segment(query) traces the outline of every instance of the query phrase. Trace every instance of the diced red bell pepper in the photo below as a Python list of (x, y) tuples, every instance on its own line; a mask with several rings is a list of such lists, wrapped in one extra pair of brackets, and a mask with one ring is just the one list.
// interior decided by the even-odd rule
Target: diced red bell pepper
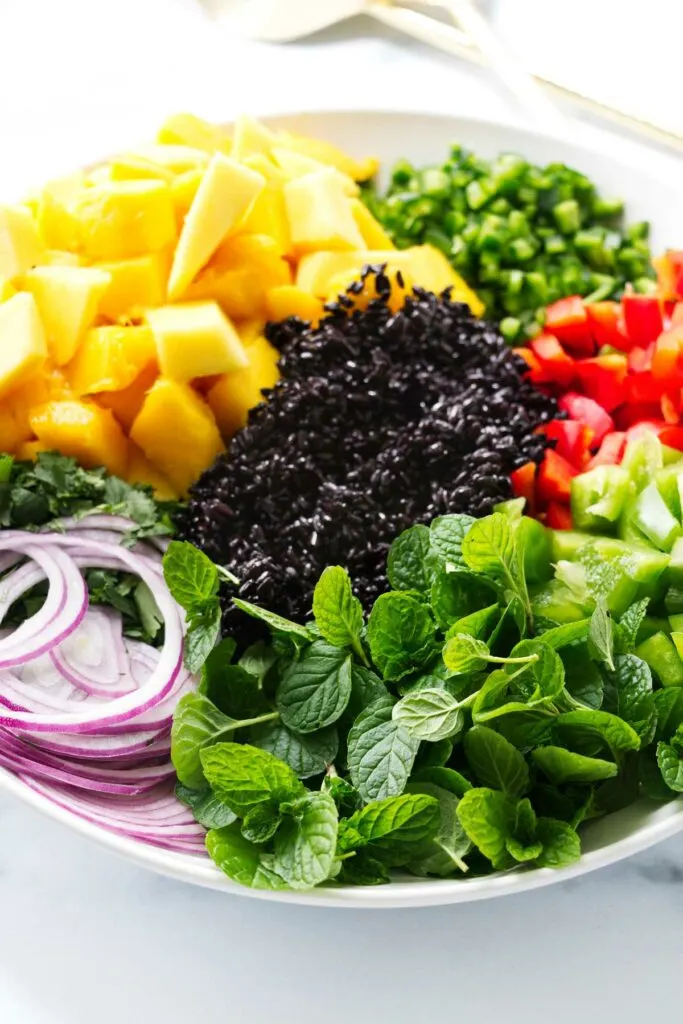
[(644, 346), (657, 339), (663, 329), (663, 312), (661, 298), (656, 295), (642, 295), (627, 291), (622, 298), (622, 304), (626, 333), (633, 344)]
[(657, 429), (664, 424), (661, 418), (661, 408), (659, 403), (655, 404), (632, 404), (621, 407), (614, 415), (618, 430), (626, 430), (630, 437), (630, 430), (645, 423), (653, 429)]
[(670, 314), (671, 326), (673, 327), (683, 324), (683, 301), (679, 301), (674, 304)]
[(549, 439), (556, 442), (555, 451), (578, 469), (583, 469), (589, 459), (589, 447), (593, 438), (592, 430), (581, 422), (573, 420), (553, 420), (538, 429)]
[(547, 332), (553, 334), (575, 354), (579, 356), (589, 356), (593, 354), (595, 346), (589, 325), (583, 299), (579, 296), (571, 296), (557, 301), (547, 307), (545, 327)]
[(588, 397), (592, 398), (609, 413), (624, 402), (626, 395), (624, 385), (628, 369), (626, 355), (608, 354), (578, 361), (576, 367), (583, 391)]
[(683, 451), (683, 426), (679, 426), (667, 424), (658, 431), (659, 439), (662, 444), (668, 447)]
[(645, 348), (639, 346), (635, 346), (628, 352), (628, 368), (630, 373), (637, 373), (647, 371), (651, 369), (653, 355), (655, 348), (655, 343), (652, 343)]
[(668, 393), (664, 393), (661, 398), (660, 403), (663, 418), (667, 424), (676, 425), (679, 421), (679, 403), (676, 399), (681, 396), (673, 396)]
[(568, 506), (557, 502), (550, 502), (545, 513), (545, 523), (550, 528), (558, 530), (571, 530), (573, 526), (571, 511)]
[(571, 483), (572, 478), (578, 475), (579, 471), (565, 459), (552, 449), (548, 449), (538, 471), (537, 484), (537, 494), (542, 501), (553, 501), (568, 502), (570, 497)]
[(632, 344), (625, 331), (621, 306), (617, 301), (602, 301), (585, 305), (588, 327), (594, 340), (598, 346), (609, 345), (626, 352), (630, 350)]
[(565, 390), (572, 382), (575, 375), (575, 361), (565, 352), (557, 338), (550, 334), (544, 333), (531, 340), (531, 348), (541, 365), (541, 372), (533, 376), (538, 382), (555, 383)]
[(683, 251), (669, 250), (663, 255), (652, 259), (652, 264), (657, 274), (659, 286), (664, 298), (683, 299)]
[(666, 331), (661, 332), (657, 338), (652, 360), (652, 374), (657, 380), (671, 382), (683, 379), (683, 324), (679, 324)]
[(652, 372), (647, 371), (642, 373), (632, 373), (627, 379), (625, 385), (625, 395), (627, 403), (632, 405), (643, 404), (659, 404), (663, 390), (662, 381), (655, 378)]
[(614, 430), (614, 422), (612, 418), (596, 401), (589, 397), (570, 392), (560, 398), (558, 404), (560, 408), (568, 414), (571, 419), (578, 420), (590, 428), (593, 432), (593, 443), (599, 445), (605, 436)]
[(516, 355), (522, 358), (526, 363), (532, 375), (541, 370), (541, 364), (530, 348), (524, 347), (517, 347), (512, 350)]
[(605, 436), (597, 453), (592, 457), (587, 466), (589, 470), (602, 465), (612, 465), (619, 464), (623, 456), (626, 444), (627, 436), (625, 432), (615, 431)]
[(527, 504), (530, 508), (534, 506), (535, 493), (536, 464), (533, 461), (529, 461), (512, 472), (510, 476), (513, 492), (516, 497), (525, 497)]

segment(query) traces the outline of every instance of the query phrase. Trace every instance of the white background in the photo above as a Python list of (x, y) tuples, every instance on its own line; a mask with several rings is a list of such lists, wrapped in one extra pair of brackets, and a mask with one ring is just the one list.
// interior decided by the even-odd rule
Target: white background
[[(622, 865), (552, 888), (486, 903), (420, 911), (352, 912), (275, 905), (193, 889), (129, 866), (3, 795), (0, 799), (0, 1016), (2, 1024), (183, 1024), (223, 1020), (243, 1024), (319, 1024), (499, 1020), (517, 1024), (593, 1022), (630, 1024), (676, 1013), (683, 942), (683, 838), (673, 840)], [(388, 105), (518, 117), (494, 82), (485, 75), (359, 21), (295, 46), (274, 49), (234, 41), (208, 21), (194, 0), (0, 0), (0, 107), (3, 135), (0, 151), (0, 187), (4, 195), (149, 135), (168, 112), (185, 109), (224, 120), (241, 111)], [(649, 0), (646, 16), (636, 2), (505, 0), (499, 22), (524, 52), (567, 73), (581, 63), (589, 82), (617, 91), (681, 124), (679, 57), (681, 35), (671, 23), (679, 4), (673, 0)], [(679, 161), (615, 136), (612, 149), (628, 159), (677, 168)]]

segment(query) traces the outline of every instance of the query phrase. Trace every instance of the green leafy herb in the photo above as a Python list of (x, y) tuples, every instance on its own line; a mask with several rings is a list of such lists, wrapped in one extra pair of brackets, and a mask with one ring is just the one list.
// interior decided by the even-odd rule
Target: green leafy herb
[(178, 799), (191, 809), (197, 822), (208, 829), (219, 829), (233, 823), (236, 819), (236, 815), (214, 795), (211, 789), (207, 786), (201, 789), (193, 789), (177, 782), (175, 792)]
[(464, 723), (464, 714), (455, 698), (447, 690), (427, 688), (410, 694), (398, 702), (393, 709), (393, 719), (398, 722), (412, 735), (419, 740), (437, 741), (454, 735), (462, 730)]
[(424, 604), (409, 594), (398, 592), (390, 592), (379, 597), (373, 607), (368, 624), (368, 640), (373, 661), (385, 680), (398, 680), (408, 673), (424, 666), (434, 654), (435, 625), (429, 611)]
[(274, 613), (270, 612), (240, 598), (234, 598), (233, 603), (239, 609), (250, 616), (264, 622), (275, 632), (298, 637), (305, 641), (310, 643), (311, 637), (307, 628)]
[(514, 832), (516, 806), (515, 802), (503, 792), (485, 788), (475, 788), (464, 794), (458, 805), (457, 812), (458, 818), (467, 836), (496, 869), (500, 869), (510, 866), (510, 855), (506, 847), (506, 839)]
[(477, 724), (465, 734), (464, 741), (465, 754), (472, 770), (482, 785), (502, 791), (511, 796), (520, 796), (529, 788), (529, 771), (523, 755), (503, 736), (491, 729)]
[(185, 664), (190, 672), (198, 672), (220, 638), (221, 609), (218, 595), (220, 581), (219, 568), (203, 553), (187, 541), (171, 541), (164, 556), (163, 563), (164, 578), (173, 597), (186, 612), (187, 626), (185, 641)]
[(206, 840), (207, 851), (216, 864), (232, 879), (240, 884), (255, 889), (280, 890), (288, 888), (288, 883), (275, 869), (275, 858), (273, 854), (265, 852), (262, 848), (244, 838), (240, 831), (239, 825), (236, 823), (222, 828), (209, 830)]
[(604, 780), (616, 776), (619, 770), (615, 763), (597, 758), (586, 756), (569, 751), (563, 748), (549, 745), (545, 747), (540, 747), (531, 752), (533, 759), (554, 786), (558, 786), (570, 783), (590, 783)]
[(339, 744), (337, 730), (332, 726), (304, 735), (296, 733), (280, 722), (271, 722), (270, 724), (259, 726), (251, 731), (251, 741), (254, 746), (269, 752), (291, 767), (300, 779), (306, 779), (323, 773), (336, 757)]
[(413, 591), (428, 592), (438, 565), (438, 554), (433, 550), (429, 527), (417, 525), (404, 531), (393, 542), (389, 551), (387, 566), (387, 574), (392, 588), (397, 591)]
[(283, 820), (283, 816), (280, 809), (268, 803), (259, 803), (246, 813), (243, 818), (241, 827), (242, 835), (249, 841), (256, 844), (267, 843), (276, 833)]
[(367, 802), (401, 794), (409, 778), (419, 743), (401, 724), (392, 719), (393, 701), (389, 698), (381, 698), (360, 714), (349, 731), (347, 759), (352, 782), (362, 797)]
[(285, 672), (277, 689), (276, 704), (285, 725), (299, 733), (312, 733), (337, 721), (349, 703), (352, 687), (352, 670), (351, 655), (344, 650), (321, 641), (314, 641), (304, 652), (300, 659), (293, 662)]
[(276, 834), (274, 867), (292, 889), (308, 889), (328, 879), (333, 866), (337, 844), (338, 818), (337, 808), (331, 796), (324, 792), (308, 792), (290, 802), (287, 808), (287, 816)]
[(596, 660), (603, 662), (611, 671), (615, 671), (614, 658), (614, 632), (612, 616), (608, 609), (605, 598), (601, 596), (597, 599), (595, 609), (590, 619), (589, 636), (589, 646), (594, 654)]
[(618, 653), (630, 653), (636, 645), (639, 630), (645, 618), (650, 601), (648, 597), (634, 603), (624, 612), (615, 628), (615, 648)]
[(410, 783), (408, 788), (411, 793), (420, 792), (437, 800), (439, 807), (439, 829), (423, 844), (418, 857), (414, 856), (408, 863), (408, 870), (420, 875), (434, 875), (446, 877), (457, 872), (466, 873), (469, 869), (464, 859), (471, 852), (472, 844), (457, 816), (459, 798), (450, 791), (428, 781)]
[(462, 548), (464, 539), (475, 520), (472, 516), (462, 514), (451, 514), (435, 518), (430, 525), (430, 545), (447, 570), (459, 567), (464, 568), (466, 564), (462, 552)]
[(381, 851), (397, 855), (403, 864), (411, 855), (411, 850), (436, 833), (440, 824), (439, 803), (433, 796), (411, 793), (375, 801), (341, 822), (339, 836), (339, 850), (343, 853), (370, 845)]
[(268, 803), (277, 807), (284, 803), (299, 799), (308, 792), (291, 769), (272, 754), (249, 745), (228, 742), (216, 744), (201, 751), (201, 764), (207, 781), (216, 795), (239, 817), (243, 817), (259, 804)]
[(315, 588), (313, 596), (313, 611), (315, 622), (323, 638), (333, 645), (341, 647), (351, 647), (361, 660), (367, 665), (367, 659), (361, 643), (361, 631), (363, 627), (363, 613), (361, 603), (353, 594), (348, 573), (340, 566), (331, 566), (324, 570)]

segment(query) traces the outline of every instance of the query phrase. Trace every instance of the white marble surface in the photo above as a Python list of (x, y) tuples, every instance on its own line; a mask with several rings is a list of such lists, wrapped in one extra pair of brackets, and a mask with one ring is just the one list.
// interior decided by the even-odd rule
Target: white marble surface
[[(415, 911), (357, 912), (278, 906), (186, 887), (124, 863), (0, 794), (0, 1023), (5, 1024), (184, 1024), (221, 1019), (247, 1024), (285, 1024), (398, 1022), (504, 1020), (510, 1024), (574, 1024), (577, 1020), (630, 1023), (672, 1015), (683, 949), (683, 836), (621, 865), (538, 892), (459, 907)], [(235, 41), (207, 21), (195, 0), (1, 0), (0, 114), (3, 134), (0, 191), (6, 194), (150, 133), (164, 114), (182, 108), (225, 119), (237, 112), (388, 104), (506, 117), (514, 114), (501, 90), (484, 74), (375, 29), (368, 20), (327, 32), (311, 41), (279, 50)], [(615, 136), (611, 147), (624, 158), (675, 168), (674, 160)], [(528, 34), (534, 0), (518, 0), (517, 16)], [(614, 6), (614, 0), (591, 5), (592, 29), (599, 10)], [(662, 90), (676, 104), (678, 92)]]

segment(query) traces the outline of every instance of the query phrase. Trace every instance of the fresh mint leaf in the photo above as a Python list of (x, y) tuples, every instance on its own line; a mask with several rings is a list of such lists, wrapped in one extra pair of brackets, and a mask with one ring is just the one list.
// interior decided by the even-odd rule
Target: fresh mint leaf
[(586, 618), (556, 626), (552, 626), (542, 632), (538, 630), (538, 622), (536, 631), (545, 644), (556, 649), (560, 649), (586, 639), (590, 628), (590, 619)]
[(213, 562), (201, 551), (189, 542), (172, 540), (169, 545), (163, 559), (164, 579), (173, 597), (186, 612), (193, 613), (198, 609), (202, 609), (217, 597), (219, 585), (217, 569)]
[(373, 802), (340, 823), (338, 847), (340, 852), (344, 853), (370, 845), (380, 850), (398, 855), (399, 863), (410, 857), (410, 847), (415, 848), (437, 833), (440, 823), (439, 803), (433, 796), (414, 793), (408, 793)]
[(345, 779), (335, 774), (327, 773), (324, 778), (322, 787), (324, 792), (328, 792), (335, 802), (340, 814), (349, 815), (354, 813), (359, 809), (362, 804), (359, 794), (353, 786)]
[(331, 726), (313, 733), (297, 734), (280, 722), (274, 722), (253, 729), (251, 735), (251, 741), (254, 746), (269, 752), (293, 769), (300, 779), (306, 779), (323, 773), (336, 757), (339, 744), (337, 730)]
[(653, 687), (651, 671), (647, 663), (633, 654), (616, 655), (614, 671), (605, 674), (603, 709), (616, 715), (632, 726), (640, 738), (642, 747), (648, 745), (654, 737), (657, 724), (657, 712), (653, 694)]
[(460, 571), (442, 571), (435, 577), (430, 589), (430, 604), (436, 620), (441, 630), (446, 631), (459, 619), (479, 610), (491, 602), (492, 590), (484, 578), (468, 572)]
[(272, 646), (263, 640), (259, 640), (246, 649), (239, 659), (238, 664), (241, 668), (252, 676), (256, 678), (258, 684), (262, 685), (267, 674), (277, 660), (277, 656)]
[(397, 681), (410, 672), (423, 668), (434, 654), (434, 643), (435, 625), (427, 607), (411, 595), (399, 592), (390, 592), (379, 597), (372, 608), (368, 624), (368, 640), (373, 661), (385, 680)]
[(251, 888), (265, 890), (283, 890), (288, 887), (286, 881), (279, 875), (274, 866), (275, 859), (272, 854), (265, 853), (260, 847), (250, 842), (241, 835), (239, 825), (235, 823), (226, 827), (209, 831), (206, 838), (206, 847), (211, 858), (223, 872), (235, 882)]
[(274, 632), (298, 637), (310, 643), (311, 637), (306, 627), (298, 624), (281, 616), (261, 608), (245, 600), (235, 597), (232, 602), (237, 608), (252, 617), (265, 623)]
[(462, 552), (465, 563), (470, 570), (480, 573), (498, 581), (505, 591), (516, 596), (521, 600), (526, 615), (530, 618), (530, 605), (524, 573), (524, 557), (523, 546), (516, 538), (522, 538), (523, 534), (517, 534), (508, 517), (500, 513), (495, 513), (475, 521), (463, 541)]
[(671, 743), (659, 742), (656, 751), (657, 761), (662, 778), (669, 789), (678, 793), (683, 793), (683, 761), (679, 752)]
[(407, 866), (412, 873), (424, 876), (431, 875), (446, 877), (457, 872), (465, 873), (468, 869), (464, 859), (471, 850), (472, 844), (457, 816), (458, 798), (450, 791), (428, 781), (409, 783), (408, 790), (412, 793), (421, 793), (438, 800), (439, 814), (439, 822), (437, 832), (428, 838), (427, 844), (423, 843), (420, 853), (409, 861)]
[(298, 733), (311, 733), (330, 725), (339, 719), (350, 701), (352, 686), (352, 657), (344, 650), (321, 641), (315, 641), (304, 652), (301, 658), (291, 664), (282, 677), (276, 693), (276, 704), (285, 725)]
[(536, 836), (543, 846), (543, 852), (535, 861), (536, 866), (540, 868), (546, 867), (555, 869), (567, 866), (580, 858), (581, 852), (580, 838), (574, 829), (566, 822), (548, 818), (539, 818), (537, 822)]
[(596, 601), (596, 606), (590, 620), (588, 641), (590, 650), (594, 659), (606, 665), (611, 671), (615, 672), (614, 657), (614, 626), (611, 614), (603, 596), (599, 596)]
[(239, 817), (243, 817), (254, 807), (262, 803), (269, 803), (278, 807), (283, 803), (295, 800), (308, 793), (292, 769), (268, 752), (249, 745), (227, 742), (208, 747), (201, 752), (201, 761), (205, 777), (216, 796), (228, 805)]
[(529, 788), (529, 770), (523, 755), (503, 736), (491, 729), (477, 724), (464, 735), (464, 749), (467, 760), (477, 778), (482, 785), (502, 791), (512, 797), (519, 797)]
[(459, 633), (447, 640), (443, 650), (443, 661), (450, 674), (457, 675), (468, 674), (484, 669), (489, 659), (490, 652), (485, 642), (465, 633)]
[(459, 735), (450, 739), (444, 739), (422, 744), (419, 749), (414, 764), (414, 773), (418, 772), (425, 768), (445, 766), (449, 761), (453, 753), (454, 744), (453, 740), (459, 740)]
[(480, 640), (486, 640), (491, 634), (500, 618), (500, 609), (498, 603), (487, 606), (477, 611), (458, 619), (451, 625), (446, 634), (447, 641), (460, 634), (466, 634)]
[(360, 885), (364, 886), (386, 884), (391, 880), (388, 867), (375, 857), (367, 850), (361, 849), (351, 857), (343, 861), (339, 880), (342, 884), (351, 885)]
[(561, 655), (565, 670), (565, 685), (566, 691), (575, 703), (594, 710), (600, 710), (604, 697), (604, 679), (600, 669), (591, 658), (588, 651), (588, 646), (586, 641), (569, 645), (561, 650)]
[(413, 736), (419, 740), (427, 740), (433, 742), (450, 737), (461, 731), (464, 725), (464, 714), (455, 698), (446, 689), (421, 689), (402, 698), (393, 708), (393, 719), (398, 722)]
[(442, 766), (430, 766), (419, 769), (411, 778), (411, 784), (431, 783), (441, 789), (445, 790), (459, 798), (463, 796), (468, 790), (473, 788), (472, 784), (462, 775), (457, 771), (451, 768)]
[[(564, 687), (565, 677), (563, 662), (555, 649), (540, 639), (522, 639), (511, 651), (510, 658), (505, 670), (515, 677), (512, 687), (513, 691), (522, 695), (529, 707), (550, 702), (560, 695)], [(529, 659), (528, 665), (521, 672), (515, 659)]]
[[(236, 730), (255, 724), (254, 720), (237, 721), (219, 711), (212, 702), (199, 693), (190, 693), (181, 698), (175, 709), (171, 733), (171, 759), (179, 779), (187, 786), (198, 789), (205, 786), (205, 782), (201, 759), (202, 751)], [(259, 721), (275, 718), (275, 713), (267, 716), (261, 716)]]
[(333, 867), (337, 843), (338, 821), (337, 808), (331, 796), (324, 792), (307, 792), (291, 802), (287, 809), (287, 815), (276, 836), (274, 862), (275, 869), (293, 889), (308, 889), (321, 883), (329, 877)]
[(417, 591), (425, 593), (429, 592), (433, 577), (438, 567), (438, 557), (431, 547), (430, 529), (423, 525), (415, 525), (404, 531), (393, 541), (389, 550), (387, 565), (387, 574), (391, 587), (397, 591)]
[(230, 824), (236, 820), (236, 815), (224, 804), (215, 797), (208, 786), (201, 789), (192, 789), (179, 782), (175, 786), (176, 797), (183, 803), (190, 808), (197, 822), (208, 829), (219, 829)]
[(534, 861), (543, 853), (543, 847), (536, 834), (537, 830), (537, 818), (531, 803), (527, 798), (518, 801), (515, 810), (515, 820), (512, 834), (506, 838), (506, 850), (519, 864)]
[(382, 681), (373, 671), (353, 663), (352, 668), (352, 681), (351, 696), (345, 712), (344, 719), (348, 718), (351, 722), (367, 707), (379, 699), (388, 696), (388, 691), (386, 686)]
[(202, 672), (199, 691), (206, 696), (224, 713), (235, 718), (250, 718), (259, 716), (268, 710), (268, 703), (256, 676), (251, 674), (240, 664), (230, 664), (229, 659), (234, 651), (234, 641), (228, 639), (220, 642), (211, 652), (202, 668)]
[(366, 657), (361, 641), (361, 631), (363, 627), (363, 611), (360, 601), (353, 595), (350, 578), (346, 570), (339, 566), (330, 566), (324, 570), (314, 590), (313, 599), (313, 615), (321, 636), (330, 644), (340, 647), (351, 647), (362, 661), (366, 662)]
[(268, 803), (259, 803), (246, 813), (242, 821), (241, 830), (242, 834), (248, 841), (259, 845), (268, 842), (276, 833), (283, 819), (282, 815), (278, 808)]
[(666, 783), (662, 775), (657, 758), (656, 750), (649, 749), (640, 752), (638, 765), (639, 789), (640, 795), (660, 803), (666, 803), (676, 799), (676, 794)]
[(581, 746), (587, 743), (591, 746), (596, 742), (609, 748), (615, 758), (628, 751), (640, 749), (640, 738), (632, 727), (617, 716), (601, 710), (597, 711), (585, 709), (566, 712), (555, 717), (553, 721), (553, 728), (561, 740), (571, 746)]
[(475, 520), (472, 516), (461, 514), (450, 514), (434, 519), (430, 525), (430, 540), (432, 548), (446, 568), (465, 568), (465, 563), (462, 553), (462, 547), (464, 539)]
[(622, 654), (631, 653), (636, 645), (638, 632), (644, 620), (651, 598), (645, 598), (634, 603), (624, 612), (615, 628), (615, 648), (617, 653)]
[(487, 640), (488, 645), (492, 654), (501, 655), (508, 653), (516, 643), (526, 636), (527, 630), (527, 621), (525, 611), (520, 599), (517, 595), (512, 595)]
[(464, 794), (457, 807), (458, 818), (469, 839), (492, 864), (498, 870), (511, 866), (512, 859), (506, 848), (506, 840), (513, 834), (516, 815), (516, 802), (504, 793), (496, 790), (485, 788), (473, 788)]
[(351, 780), (363, 799), (368, 802), (402, 794), (410, 775), (419, 744), (400, 724), (392, 719), (393, 702), (392, 698), (381, 698), (361, 713), (350, 729), (347, 742), (348, 747), (347, 758)]
[(221, 610), (217, 599), (189, 615), (187, 621), (187, 630), (184, 642), (184, 663), (189, 672), (193, 674), (199, 672), (219, 640), (221, 628)]
[(653, 696), (657, 717), (657, 721), (655, 739), (660, 740), (669, 740), (683, 722), (683, 687), (667, 687), (654, 692)]
[(615, 763), (601, 759), (577, 754), (560, 747), (552, 746), (546, 746), (535, 749), (531, 755), (533, 759), (553, 785), (559, 786), (571, 783), (579, 783), (586, 784), (601, 781), (616, 776), (619, 770)]

